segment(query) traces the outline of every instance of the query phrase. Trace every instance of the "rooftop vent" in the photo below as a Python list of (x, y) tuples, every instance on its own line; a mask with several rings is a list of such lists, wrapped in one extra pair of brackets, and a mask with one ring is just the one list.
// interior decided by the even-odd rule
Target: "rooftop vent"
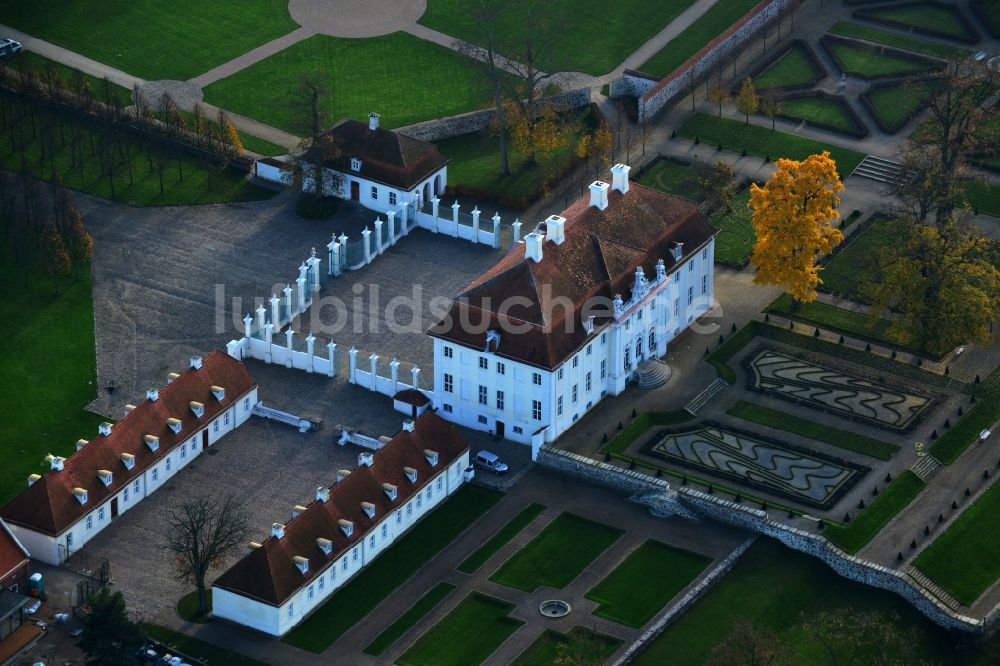
[(358, 465), (371, 467), (374, 461), (373, 454), (370, 452), (363, 452), (358, 454)]
[(42, 477), (38, 474), (33, 473), (29, 475), (28, 480), (28, 486), (32, 485)]
[(404, 473), (409, 481), (411, 483), (415, 483), (417, 479), (417, 470), (408, 466), (403, 468)]
[(156, 402), (158, 399), (158, 390), (154, 388), (152, 389), (148, 389), (146, 393), (147, 400)]
[(180, 374), (176, 372), (170, 372), (167, 376), (167, 384), (169, 384), (180, 377)]
[(218, 386), (214, 385), (210, 387), (213, 395), (217, 401), (222, 401), (225, 396), (225, 388)]
[(130, 470), (134, 468), (135, 464), (135, 456), (131, 454), (127, 453), (120, 454), (120, 458), (122, 462), (126, 469)]
[(104, 422), (99, 425), (99, 434), (102, 436), (110, 436), (112, 432), (112, 424), (108, 422)]
[(361, 505), (362, 509), (366, 515), (370, 518), (374, 518), (376, 511), (375, 505), (369, 502), (362, 502)]
[(85, 489), (78, 487), (74, 487), (72, 492), (81, 505), (85, 505), (88, 500), (88, 493)]
[(279, 540), (285, 536), (285, 525), (280, 523), (276, 522), (272, 524), (271, 535)]
[(201, 356), (192, 356), (190, 360), (190, 368), (197, 370), (202, 368), (203, 360)]
[(338, 524), (340, 528), (347, 537), (351, 537), (353, 534), (353, 522), (349, 521), (345, 519), (339, 519)]
[(182, 423), (178, 418), (169, 417), (166, 422), (167, 426), (176, 434), (181, 432), (182, 427)]
[(79, 439), (76, 443), (76, 451), (80, 451), (82, 449), (87, 445), (88, 441), (83, 439)]
[(380, 114), (373, 112), (369, 114), (369, 129), (373, 131), (378, 129), (379, 125)]
[(204, 404), (196, 401), (189, 401), (189, 407), (194, 415), (198, 418), (202, 418), (204, 416), (205, 410)]
[(438, 452), (428, 449), (424, 449), (423, 454), (429, 465), (433, 467), (437, 465), (439, 460)]
[(332, 551), (332, 541), (324, 538), (317, 538), (316, 543), (319, 549), (326, 555), (330, 555)]
[(316, 489), (316, 501), (323, 502), (328, 502), (330, 498), (330, 491), (328, 487), (322, 486), (318, 486)]
[(293, 559), (294, 562), (299, 571), (304, 574), (308, 571), (309, 566), (309, 562), (307, 558), (300, 556), (294, 556)]
[(144, 441), (151, 451), (156, 452), (159, 447), (159, 438), (153, 435), (148, 434), (144, 436)]
[(97, 475), (106, 488), (113, 484), (113, 475), (111, 471), (102, 469), (97, 471)]
[(395, 501), (397, 497), (398, 493), (397, 486), (389, 483), (383, 483), (382, 486), (384, 491), (386, 495), (391, 501)]

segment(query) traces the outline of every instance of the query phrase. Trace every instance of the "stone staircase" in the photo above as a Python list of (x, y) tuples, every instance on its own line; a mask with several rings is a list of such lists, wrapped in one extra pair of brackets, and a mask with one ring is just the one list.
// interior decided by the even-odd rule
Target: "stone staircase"
[(936, 584), (920, 571), (911, 565), (909, 565), (902, 571), (905, 574), (947, 606), (954, 611), (960, 611), (962, 604), (949, 593)]
[(902, 176), (902, 163), (895, 161), (871, 155), (867, 155), (854, 170), (851, 175), (856, 175), (882, 182), (889, 183), (893, 183), (899, 180)]
[(671, 374), (670, 366), (663, 361), (658, 359), (648, 359), (639, 364), (637, 368), (637, 380), (640, 389), (652, 389), (661, 386), (667, 382)]
[(917, 460), (911, 467), (911, 471), (921, 479), (926, 481), (937, 469), (941, 467), (941, 463), (933, 456), (928, 454)]
[(715, 395), (728, 386), (726, 382), (720, 379), (717, 379), (683, 408), (693, 416)]

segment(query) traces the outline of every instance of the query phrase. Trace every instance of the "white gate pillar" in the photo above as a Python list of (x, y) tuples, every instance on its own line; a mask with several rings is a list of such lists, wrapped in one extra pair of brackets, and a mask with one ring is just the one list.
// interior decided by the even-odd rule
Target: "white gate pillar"
[(321, 260), (316, 255), (316, 249), (312, 247), (311, 256), (307, 261), (312, 272), (311, 288), (314, 292), (318, 292), (321, 288), (320, 279), (320, 272)]
[(264, 330), (264, 326), (266, 322), (266, 308), (262, 305), (256, 309), (256, 314), (257, 328), (263, 337)]
[(294, 334), (293, 330), (290, 328), (286, 330), (286, 340), (287, 346), (286, 367), (291, 369), (292, 363), (293, 339)]
[(417, 366), (411, 369), (411, 373), (412, 387), (417, 390), (419, 386), (419, 376), (420, 370)]
[(453, 230), (453, 237), (457, 237), (458, 233), (458, 222), (460, 205), (456, 199), (452, 206), (453, 214), (452, 220), (454, 225)]
[(500, 247), (500, 228), (501, 218), (498, 212), (496, 212), (492, 219), (493, 223), (493, 232), (494, 238), (492, 247), (496, 249)]
[(383, 251), (382, 230), (384, 223), (381, 219), (377, 217), (374, 223), (375, 228), (376, 244), (376, 256), (381, 255)]
[(371, 238), (370, 240), (371, 232), (367, 226), (362, 232), (364, 253), (364, 264), (370, 263), (372, 259), (371, 250)]
[(315, 338), (311, 331), (306, 340), (309, 362), (306, 368), (307, 372), (312, 373), (314, 370), (314, 352)]
[(432, 208), (433, 226), (432, 231), (436, 234), (438, 231), (438, 226), (437, 222), (439, 215), (440, 205), (440, 201), (438, 197), (434, 197), (431, 202), (432, 204)]
[(271, 312), (271, 322), (276, 326), (280, 324), (280, 300), (273, 292), (270, 300)]
[(388, 231), (388, 242), (389, 246), (395, 245), (396, 239), (395, 211), (387, 211)]
[[(284, 288), (283, 292), (285, 300), (286, 315), (288, 318), (289, 323), (292, 317), (292, 289), (289, 284), (286, 284), (286, 288)], [(277, 322), (280, 326), (281, 321)]]
[(356, 382), (355, 372), (357, 367), (357, 357), (358, 351), (353, 345), (349, 351), (349, 383), (355, 384)]
[(251, 337), (253, 320), (252, 316), (248, 313), (243, 319), (244, 327), (244, 337)]
[(370, 388), (373, 392), (377, 390), (377, 370), (378, 354), (372, 353), (369, 358), (370, 363), (371, 381)]
[(520, 241), (521, 223), (517, 217), (512, 225), (511, 242), (512, 245)]
[(337, 353), (336, 349), (337, 345), (332, 340), (327, 343), (328, 353), (328, 357), (330, 364), (328, 372), (328, 377), (334, 377), (337, 370)]
[(471, 213), (473, 220), (473, 232), (472, 243), (478, 243), (479, 231), (479, 220), (481, 212), (476, 205)]

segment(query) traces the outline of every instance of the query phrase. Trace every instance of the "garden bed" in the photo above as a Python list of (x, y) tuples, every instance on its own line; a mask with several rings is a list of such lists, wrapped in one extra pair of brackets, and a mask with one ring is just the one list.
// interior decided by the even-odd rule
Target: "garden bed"
[(787, 91), (805, 89), (810, 89), (828, 74), (818, 60), (811, 47), (807, 42), (795, 39), (786, 48), (751, 74), (755, 86), (758, 91), (768, 90)]
[(876, 536), (887, 523), (910, 504), (924, 488), (926, 483), (909, 470), (905, 470), (901, 476), (891, 482), (877, 497), (850, 522), (845, 524), (827, 524), (822, 533), (826, 538), (847, 553), (855, 554)]
[(919, 114), (927, 106), (928, 100), (926, 95), (921, 95), (920, 91), (909, 87), (908, 83), (880, 83), (872, 86), (867, 90), (859, 95), (859, 99), (872, 116), (882, 131), (891, 134), (897, 133)]
[(944, 65), (939, 61), (926, 58), (907, 51), (827, 34), (820, 38), (821, 44), (841, 71), (849, 75), (871, 80), (903, 77), (918, 74), (928, 74), (941, 69)]
[(967, 49), (944, 45), (881, 29), (846, 21), (839, 21), (828, 30), (831, 34), (858, 39), (938, 58), (950, 60), (959, 60), (969, 56), (971, 52)]
[(799, 122), (804, 122), (806, 125), (835, 132), (859, 139), (869, 135), (869, 129), (853, 110), (844, 98), (819, 91), (805, 93), (783, 97), (779, 117)]
[(880, 7), (876, 7), (854, 10), (853, 16), (890, 26), (910, 30), (930, 36), (973, 44), (979, 40), (979, 35), (959, 10), (952, 4), (925, 0), (913, 2), (907, 2)]

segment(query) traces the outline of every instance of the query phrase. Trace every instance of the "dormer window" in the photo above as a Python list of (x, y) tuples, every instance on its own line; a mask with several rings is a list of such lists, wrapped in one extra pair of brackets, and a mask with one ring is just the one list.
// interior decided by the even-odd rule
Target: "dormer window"
[(134, 469), (135, 464), (135, 456), (131, 454), (125, 453), (120, 454), (120, 458), (124, 466), (128, 470)]
[(205, 412), (204, 404), (199, 402), (193, 401), (189, 401), (189, 407), (194, 415), (198, 418), (203, 417)]
[[(143, 439), (152, 452), (157, 452), (159, 445), (159, 438), (155, 436), (146, 434)], [(133, 465), (134, 463), (134, 457), (133, 459)]]
[(437, 452), (429, 449), (424, 449), (423, 454), (429, 465), (432, 467), (437, 466), (439, 457)]
[(416, 483), (417, 477), (417, 472), (414, 468), (408, 467), (404, 467), (403, 471), (407, 478), (411, 484)]
[(383, 485), (383, 489), (386, 495), (391, 501), (395, 501), (397, 497), (398, 491), (396, 486), (392, 484), (384, 483)]
[(375, 517), (376, 510), (375, 505), (369, 502), (362, 502), (361, 505), (364, 512), (370, 519)]
[(357, 172), (361, 170), (362, 163), (360, 159), (356, 158), (351, 158), (351, 170)]
[(294, 556), (293, 560), (300, 573), (305, 574), (308, 570), (309, 566), (309, 562), (307, 558), (300, 556)]
[(75, 487), (72, 492), (81, 505), (85, 505), (88, 500), (88, 493), (84, 488)]
[(167, 425), (175, 434), (180, 433), (182, 427), (182, 423), (179, 419), (171, 417), (167, 419)]
[(113, 475), (111, 471), (107, 470), (98, 470), (97, 474), (100, 479), (106, 488), (113, 484)]
[(353, 534), (353, 522), (349, 521), (345, 519), (339, 519), (338, 524), (343, 533), (348, 537), (351, 537)]
[(326, 555), (330, 555), (332, 551), (332, 543), (330, 540), (323, 538), (317, 538), (316, 541), (318, 548)]
[(211, 387), (211, 391), (216, 400), (221, 402), (225, 396), (225, 389), (219, 386), (213, 385)]

